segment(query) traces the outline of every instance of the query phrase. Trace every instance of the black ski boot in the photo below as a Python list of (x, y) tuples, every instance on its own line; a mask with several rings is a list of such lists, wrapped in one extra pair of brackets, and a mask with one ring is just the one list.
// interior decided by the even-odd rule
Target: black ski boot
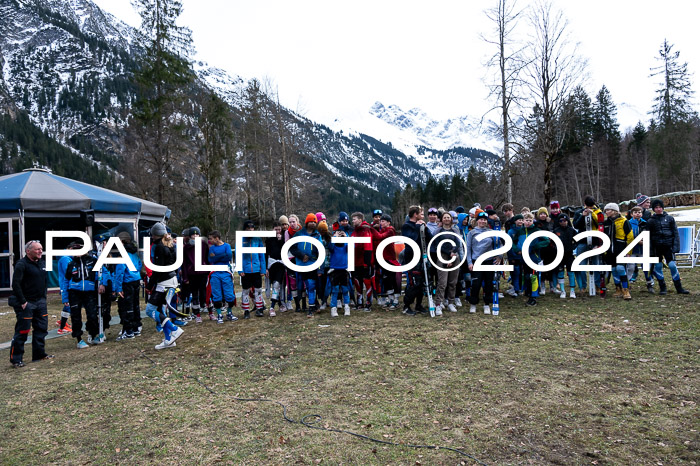
[(648, 292), (651, 294), (655, 294), (653, 287), (653, 282), (649, 281), (646, 284)]
[(682, 286), (680, 278), (679, 280), (676, 280), (673, 282), (675, 287), (678, 294), (689, 294), (689, 291), (684, 289)]
[(666, 295), (667, 293), (667, 289), (666, 285), (665, 280), (659, 280), (659, 285), (660, 289), (659, 294), (662, 295)]

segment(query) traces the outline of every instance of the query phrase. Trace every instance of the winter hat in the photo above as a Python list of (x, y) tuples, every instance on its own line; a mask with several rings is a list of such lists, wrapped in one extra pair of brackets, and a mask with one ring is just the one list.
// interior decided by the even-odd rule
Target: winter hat
[(187, 228), (183, 230), (182, 229), (181, 235), (182, 237), (186, 237), (190, 236), (190, 230), (191, 229)]
[(380, 220), (384, 220), (391, 223), (392, 219), (390, 215), (385, 213), (384, 215), (383, 213)]
[(320, 234), (324, 235), (328, 233), (328, 226), (325, 220), (318, 223), (318, 227), (317, 228)]
[(465, 212), (465, 208), (462, 206), (458, 206), (455, 210), (459, 215), (459, 213), (463, 213)]
[(132, 239), (132, 237), (130, 233), (126, 231), (121, 231), (123, 232), (118, 233), (117, 237), (118, 237), (120, 241), (125, 242), (131, 241)]
[(83, 242), (82, 240), (78, 240), (73, 242), (68, 245), (67, 249), (71, 250), (74, 249), (78, 249), (83, 247)]
[[(485, 213), (482, 209), (478, 208), (476, 208), (475, 213), (475, 217), (479, 218), (478, 217), (480, 213)], [(488, 216), (487, 213), (486, 215)]]
[(164, 224), (160, 222), (156, 222), (152, 227), (150, 231), (151, 236), (154, 237), (161, 237), (166, 235), (167, 234), (167, 230)]
[(491, 209), (486, 209), (486, 211), (485, 211), (489, 216), (497, 214), (497, 212), (495, 210)]
[(557, 218), (558, 222), (561, 222), (562, 220), (569, 221), (569, 219), (568, 215), (564, 214), (560, 214)]
[(660, 206), (663, 210), (664, 206), (663, 202), (659, 199), (655, 199), (651, 202), (651, 206), (652, 210), (656, 208), (654, 207)]
[(187, 236), (191, 236), (195, 234), (201, 236), (201, 231), (198, 227), (194, 226), (189, 229), (189, 235)]
[(636, 205), (640, 206), (642, 204), (646, 202), (649, 198), (648, 196), (640, 194), (636, 199)]
[(485, 211), (481, 211), (476, 215), (477, 220), (481, 218), (488, 219), (488, 215)]
[(492, 205), (488, 204), (490, 205), (485, 205), (487, 206), (483, 209), (486, 211), (490, 210), (494, 210)]
[(283, 215), (281, 217), (280, 215), (278, 222), (281, 224), (289, 224), (289, 220), (287, 216)]
[(349, 220), (349, 217), (347, 213), (343, 211), (342, 210), (339, 214), (338, 219), (339, 223), (340, 221)]
[(515, 222), (517, 220), (523, 220), (524, 218), (522, 214), (519, 214), (512, 217), (513, 222)]
[(453, 219), (457, 219), (458, 214), (457, 213), (456, 211), (449, 211), (449, 212)]
[(321, 212), (317, 212), (316, 215), (317, 222), (319, 223), (323, 221), (326, 221), (326, 215)]
[(107, 233), (100, 234), (94, 237), (94, 240), (97, 242), (101, 243), (107, 241), (111, 236), (110, 232), (105, 232)]
[(249, 219), (250, 220), (246, 220), (243, 224), (243, 228), (244, 230), (250, 228), (255, 228), (254, 222), (253, 221)]
[(552, 201), (550, 204), (550, 209), (560, 209), (560, 205), (558, 201)]
[(478, 208), (474, 207), (469, 210), (469, 215), (474, 215), (474, 216), (476, 215), (476, 211), (477, 209)]
[(547, 208), (545, 207), (540, 207), (537, 211), (537, 216), (538, 216), (543, 213), (548, 215), (549, 213)]
[(620, 212), (619, 205), (615, 203), (609, 203), (605, 205), (604, 210), (611, 210), (615, 211), (619, 213)]
[(305, 220), (305, 225), (311, 222), (318, 223), (316, 215), (313, 213), (308, 213)]

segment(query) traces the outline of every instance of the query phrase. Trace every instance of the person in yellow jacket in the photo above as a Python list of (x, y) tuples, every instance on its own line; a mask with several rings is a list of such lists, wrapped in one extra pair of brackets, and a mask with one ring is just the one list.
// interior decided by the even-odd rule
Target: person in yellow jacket
[[(586, 196), (583, 200), (583, 208), (576, 211), (573, 220), (573, 226), (579, 233), (587, 231), (598, 231), (598, 216), (603, 213), (598, 207), (595, 200), (592, 196)], [(575, 273), (577, 283), (580, 290), (586, 290), (589, 284), (588, 280), (593, 279), (594, 284), (600, 284), (600, 272), (591, 272), (579, 271)], [(589, 237), (578, 242), (576, 248), (576, 256), (585, 252), (600, 247), (602, 242), (598, 239)], [(596, 255), (582, 261), (582, 264), (589, 265), (600, 265), (600, 256)]]
[(615, 203), (609, 203), (604, 206), (604, 211), (607, 218), (604, 223), (604, 232), (611, 240), (611, 247), (605, 255), (606, 262), (612, 266), (612, 274), (616, 288), (615, 297), (623, 297), (626, 301), (631, 299), (625, 264), (618, 264), (618, 256), (634, 239), (634, 233), (630, 223), (626, 218), (620, 215), (619, 206)]

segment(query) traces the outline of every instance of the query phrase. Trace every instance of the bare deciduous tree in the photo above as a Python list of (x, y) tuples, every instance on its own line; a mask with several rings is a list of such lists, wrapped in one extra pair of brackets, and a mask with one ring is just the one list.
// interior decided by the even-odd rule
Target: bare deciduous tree
[(578, 44), (571, 41), (568, 32), (568, 22), (560, 10), (555, 10), (550, 2), (544, 1), (534, 6), (529, 14), (532, 36), (526, 50), (528, 64), (525, 69), (526, 85), (533, 102), (532, 107), (538, 107), (537, 118), (530, 119), (525, 131), (530, 135), (531, 147), (531, 156), (541, 163), (543, 168), (543, 197), (547, 206), (552, 197), (552, 170), (558, 158), (563, 140), (567, 122), (559, 117), (567, 98), (574, 88), (584, 79), (587, 62), (578, 55)]
[(485, 11), (486, 16), (494, 26), (493, 34), (488, 36), (482, 35), (483, 40), (494, 47), (496, 51), (487, 62), (487, 68), (494, 70), (492, 83), (488, 84), (491, 96), (496, 98), (498, 102), (498, 108), (501, 114), (501, 130), (503, 141), (504, 173), (506, 180), (506, 201), (512, 204), (513, 196), (513, 186), (512, 179), (514, 175), (511, 165), (510, 145), (511, 105), (515, 103), (517, 98), (516, 91), (522, 85), (521, 73), (527, 62), (523, 58), (522, 47), (517, 45), (513, 39), (515, 28), (524, 10), (517, 10), (517, 0), (497, 0), (497, 5)]

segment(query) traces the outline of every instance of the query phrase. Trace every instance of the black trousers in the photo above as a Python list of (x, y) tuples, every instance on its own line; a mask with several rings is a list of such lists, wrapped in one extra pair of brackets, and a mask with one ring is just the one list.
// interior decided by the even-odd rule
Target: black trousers
[(327, 290), (328, 278), (328, 269), (319, 272), (317, 278), (317, 305), (325, 301), (325, 296), (330, 294), (330, 290)]
[(402, 286), (401, 281), (402, 273), (392, 272), (381, 268), (382, 295), (386, 296), (388, 292), (400, 294)]
[[(118, 300), (118, 309), (124, 333), (132, 333), (138, 329), (140, 318), (139, 293), (140, 293), (140, 282), (138, 281), (126, 282), (122, 284), (122, 290), (124, 297)], [(139, 318), (137, 321), (136, 315), (138, 312)]]
[(411, 306), (415, 301), (418, 307), (421, 307), (422, 298), (425, 291), (425, 287), (424, 272), (422, 268), (421, 269), (409, 271), (408, 276), (406, 289), (404, 297), (404, 304), (407, 306)]
[(101, 311), (103, 319), (103, 329), (105, 330), (110, 327), (111, 315), (112, 293), (113, 288), (110, 280), (105, 287), (105, 292), (101, 295), (100, 299), (101, 305)]
[(72, 331), (71, 335), (77, 339), (81, 338), (83, 333), (82, 328), (82, 308), (85, 308), (87, 321), (86, 322), (86, 330), (90, 336), (94, 338), (99, 332), (99, 327), (97, 303), (97, 291), (89, 291), (69, 290), (69, 297)]
[(246, 274), (241, 278), (241, 285), (243, 290), (247, 290), (251, 288), (258, 288), (258, 289), (262, 288), (262, 275), (259, 273), (244, 273)]
[(469, 300), (470, 304), (476, 305), (479, 301), (479, 293), (483, 280), (484, 304), (488, 305), (492, 304), (493, 294), (493, 289), (494, 271), (486, 271), (476, 272), (472, 271), (471, 276), (472, 277), (471, 284), (471, 290)]
[(283, 264), (279, 262), (275, 262), (269, 269), (269, 277), (270, 283), (278, 282), (284, 286), (285, 280), (285, 274), (286, 270)]
[(48, 319), (46, 303), (46, 299), (42, 299), (34, 301), (28, 301), (24, 309), (20, 306), (14, 307), (17, 321), (15, 327), (15, 331), (13, 339), (11, 343), (10, 362), (15, 363), (22, 362), (24, 351), (24, 346), (30, 332), (33, 327), (34, 332), (32, 340), (32, 360), (38, 360), (46, 357), (45, 346), (45, 338), (48, 332)]
[[(206, 291), (208, 278), (208, 274), (194, 274), (189, 277), (189, 282), (186, 286), (187, 294), (192, 293), (192, 307), (195, 311), (195, 314), (199, 315), (199, 309), (206, 307)], [(188, 298), (184, 295), (184, 299)]]

